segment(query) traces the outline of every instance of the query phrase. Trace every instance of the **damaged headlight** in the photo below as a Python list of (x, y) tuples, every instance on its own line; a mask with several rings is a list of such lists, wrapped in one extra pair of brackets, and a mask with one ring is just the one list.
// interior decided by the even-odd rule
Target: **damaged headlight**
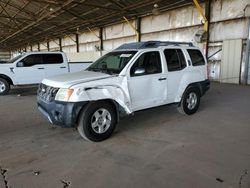
[(55, 100), (59, 101), (63, 101), (67, 102), (70, 98), (74, 91), (74, 89), (66, 89), (63, 88), (59, 89), (59, 90), (56, 95)]

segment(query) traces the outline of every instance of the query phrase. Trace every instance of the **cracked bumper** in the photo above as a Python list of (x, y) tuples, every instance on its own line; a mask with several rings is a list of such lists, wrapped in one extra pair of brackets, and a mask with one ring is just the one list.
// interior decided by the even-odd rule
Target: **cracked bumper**
[(37, 99), (38, 109), (40, 112), (51, 124), (67, 128), (74, 127), (78, 124), (77, 123), (78, 116), (81, 110), (88, 102), (73, 102), (75, 103), (69, 102), (65, 102), (57, 101), (47, 102), (43, 101), (39, 96)]

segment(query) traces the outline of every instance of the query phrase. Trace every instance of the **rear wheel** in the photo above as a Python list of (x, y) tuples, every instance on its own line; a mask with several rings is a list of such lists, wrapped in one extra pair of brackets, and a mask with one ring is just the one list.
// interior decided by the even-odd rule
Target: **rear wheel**
[(81, 112), (78, 124), (78, 131), (79, 133), (84, 139), (96, 142), (102, 141), (110, 137), (112, 134), (116, 126), (117, 121), (115, 110), (112, 105), (106, 102), (100, 101), (102, 102), (97, 102), (90, 104)]
[(6, 80), (2, 78), (0, 78), (0, 95), (6, 95), (9, 91), (10, 89), (10, 85), (7, 80)]
[(194, 87), (189, 87), (185, 92), (179, 105), (178, 109), (180, 113), (190, 115), (194, 114), (198, 109), (200, 104), (200, 93), (198, 88)]

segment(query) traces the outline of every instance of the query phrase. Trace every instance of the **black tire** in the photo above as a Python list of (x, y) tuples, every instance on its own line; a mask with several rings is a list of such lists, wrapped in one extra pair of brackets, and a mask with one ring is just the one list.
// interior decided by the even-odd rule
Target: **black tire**
[(192, 87), (188, 87), (185, 92), (180, 103), (178, 107), (178, 111), (183, 114), (190, 115), (191, 115), (197, 112), (198, 109), (200, 104), (200, 92), (198, 88), (196, 87), (190, 86)]
[(10, 88), (10, 85), (8, 81), (2, 78), (0, 78), (0, 95), (5, 95), (9, 92)]
[[(117, 122), (117, 117), (116, 112), (114, 108), (110, 103), (102, 101), (99, 102), (91, 103), (84, 108), (81, 113), (79, 119), (77, 128), (79, 133), (84, 139), (95, 142), (99, 142), (104, 140), (110, 137), (112, 134), (116, 126)], [(100, 115), (100, 117), (96, 119), (96, 115)], [(93, 126), (97, 126), (95, 127), (93, 129)]]

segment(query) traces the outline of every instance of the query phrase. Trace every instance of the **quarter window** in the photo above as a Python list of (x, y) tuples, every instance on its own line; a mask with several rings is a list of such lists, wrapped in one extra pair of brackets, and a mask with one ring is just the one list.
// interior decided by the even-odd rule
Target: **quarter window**
[(203, 56), (201, 52), (198, 50), (188, 49), (190, 50), (187, 50), (191, 59), (193, 67), (194, 66), (196, 66), (205, 65), (205, 61)]
[(167, 49), (165, 50), (164, 51), (164, 52), (167, 64), (168, 70), (169, 72), (182, 70), (183, 69), (186, 67), (186, 63), (185, 58), (182, 51), (179, 49)]
[(137, 60), (132, 67), (130, 71), (131, 76), (137, 76), (134, 74), (136, 69), (141, 68), (143, 68), (145, 71), (145, 73), (141, 75), (145, 75), (152, 74), (161, 73), (162, 71), (161, 61), (159, 52), (147, 52), (143, 54), (137, 59)]

